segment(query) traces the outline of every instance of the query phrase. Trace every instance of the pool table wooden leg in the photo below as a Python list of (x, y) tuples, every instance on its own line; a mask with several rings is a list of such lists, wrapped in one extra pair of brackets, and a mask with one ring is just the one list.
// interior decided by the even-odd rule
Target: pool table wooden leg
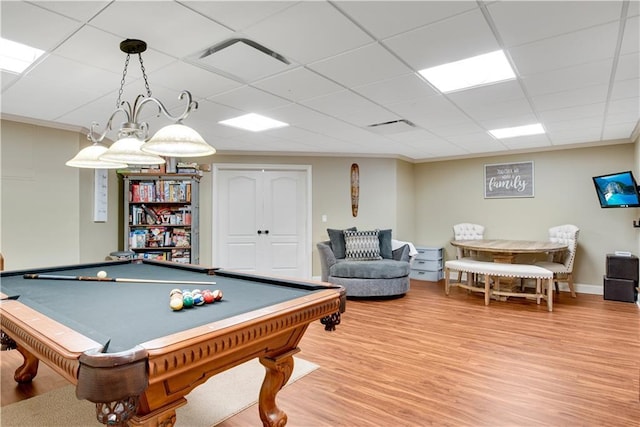
[(288, 381), (293, 371), (294, 364), (293, 355), (301, 350), (297, 348), (275, 357), (259, 357), (260, 362), (266, 369), (265, 377), (259, 395), (259, 413), (264, 427), (282, 427), (286, 425), (287, 421), (287, 416), (285, 412), (278, 408), (276, 401), (276, 396), (279, 391)]
[(18, 343), (16, 347), (23, 357), (24, 361), (22, 365), (15, 370), (14, 377), (15, 381), (19, 383), (26, 383), (31, 382), (33, 378), (37, 375), (39, 364), (39, 360), (32, 354), (20, 345)]

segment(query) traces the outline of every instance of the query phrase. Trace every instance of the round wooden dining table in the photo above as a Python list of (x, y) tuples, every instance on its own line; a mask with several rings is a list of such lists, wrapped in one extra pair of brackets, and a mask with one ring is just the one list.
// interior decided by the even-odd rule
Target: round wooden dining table
[(513, 263), (517, 254), (540, 254), (560, 252), (567, 250), (568, 246), (566, 244), (547, 241), (515, 240), (504, 239), (483, 239), (479, 240), (454, 240), (450, 242), (452, 246), (461, 248), (467, 250), (489, 254), (492, 258), (494, 262), (509, 263)]

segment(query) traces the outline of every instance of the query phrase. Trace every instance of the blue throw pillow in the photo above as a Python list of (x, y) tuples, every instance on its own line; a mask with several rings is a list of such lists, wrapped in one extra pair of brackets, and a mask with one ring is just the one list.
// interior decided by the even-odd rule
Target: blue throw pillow
[(380, 256), (384, 259), (393, 259), (392, 238), (392, 229), (387, 229), (385, 230), (380, 230), (378, 235), (379, 239), (380, 251)]
[[(338, 229), (327, 229), (328, 234), (333, 252), (336, 259), (345, 259), (345, 247), (344, 230)], [(345, 229), (351, 231), (355, 231), (357, 227), (352, 227)]]

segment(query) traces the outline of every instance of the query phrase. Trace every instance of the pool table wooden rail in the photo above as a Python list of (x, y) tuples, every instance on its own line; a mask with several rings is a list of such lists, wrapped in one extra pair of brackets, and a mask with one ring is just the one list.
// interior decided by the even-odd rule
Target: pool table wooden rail
[(276, 395), (289, 379), (293, 369), (293, 355), (299, 351), (298, 345), (310, 323), (343, 312), (346, 296), (344, 289), (319, 282), (310, 282), (317, 290), (306, 295), (141, 343), (130, 350), (114, 353), (102, 353), (107, 343), (99, 343), (25, 305), (18, 299), (3, 299), (0, 303), (0, 322), (2, 329), (15, 341), (25, 363), (14, 373), (17, 382), (29, 382), (36, 376), (40, 359), (76, 387), (76, 397), (96, 403), (97, 420), (109, 425), (152, 426), (170, 427), (176, 423), (176, 408), (187, 403), (185, 395), (214, 375), (257, 357), (265, 368), (265, 376), (259, 396), (259, 414), (264, 426), (284, 426), (288, 416), (276, 406)]

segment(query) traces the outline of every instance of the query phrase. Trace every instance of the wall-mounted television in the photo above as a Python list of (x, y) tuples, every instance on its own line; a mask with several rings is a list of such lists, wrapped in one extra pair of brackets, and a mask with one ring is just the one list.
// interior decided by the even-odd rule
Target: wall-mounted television
[(601, 208), (611, 208), (640, 207), (640, 198), (637, 183), (631, 171), (614, 173), (593, 177), (593, 180)]

